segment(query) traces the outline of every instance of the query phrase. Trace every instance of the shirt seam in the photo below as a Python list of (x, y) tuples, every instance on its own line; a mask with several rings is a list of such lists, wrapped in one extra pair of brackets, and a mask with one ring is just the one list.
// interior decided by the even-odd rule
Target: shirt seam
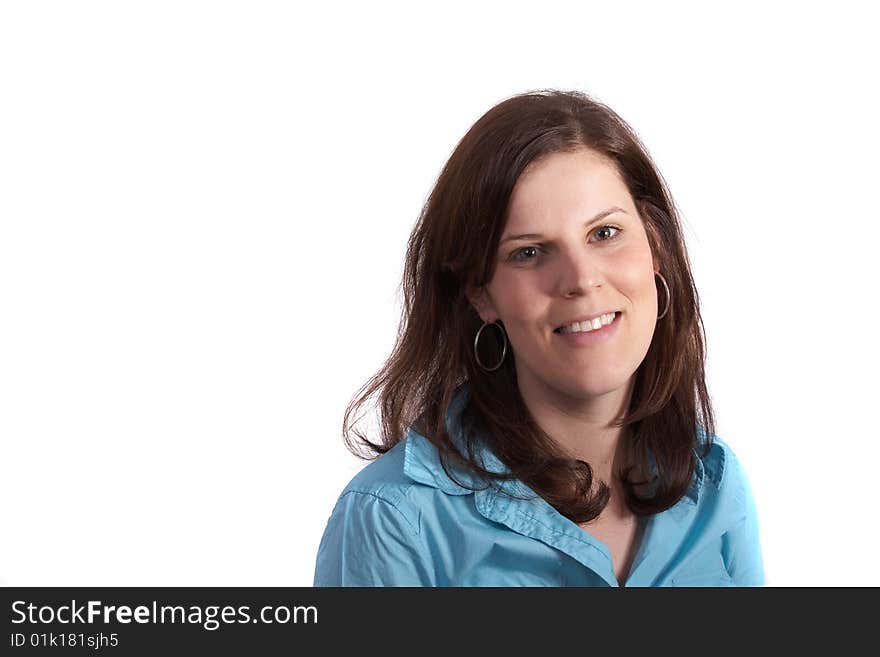
[(532, 516), (526, 512), (520, 509), (516, 509), (517, 513), (532, 521), (554, 534), (561, 536), (570, 538), (579, 543), (589, 547), (598, 552), (607, 558), (607, 556), (603, 550), (598, 546), (594, 544), (587, 539), (553, 527), (545, 523), (537, 517)]
[(728, 486), (732, 486), (732, 495), (737, 504), (737, 511), (740, 515), (736, 523), (734, 523), (730, 531), (748, 522), (750, 513), (749, 504), (749, 496), (744, 479), (744, 471), (738, 459), (731, 459), (732, 466), (729, 470), (728, 479), (733, 478), (733, 482), (728, 482)]
[(415, 537), (420, 535), (418, 528), (413, 525), (406, 516), (406, 514), (400, 509), (396, 503), (373, 491), (353, 489), (345, 492), (340, 499), (341, 502), (341, 499), (348, 495), (354, 494), (371, 496), (391, 506), (400, 516), (410, 529)]

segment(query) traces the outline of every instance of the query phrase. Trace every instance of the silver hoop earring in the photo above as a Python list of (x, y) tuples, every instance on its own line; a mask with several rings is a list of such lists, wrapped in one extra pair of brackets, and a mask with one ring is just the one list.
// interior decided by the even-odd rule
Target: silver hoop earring
[[(482, 369), (487, 372), (491, 372), (500, 368), (506, 356), (507, 348), (507, 341), (506, 334), (502, 325), (498, 324), (497, 321), (490, 323), (484, 321), (483, 324), (477, 332), (474, 341), (474, 355), (478, 365)], [(482, 330), (491, 324), (497, 326), (501, 332), (503, 342), (501, 358), (497, 365), (491, 368), (487, 368), (480, 360), (478, 352), (478, 344)]]
[(658, 315), (657, 320), (662, 319), (667, 313), (669, 309), (671, 301), (671, 294), (669, 288), (665, 279), (660, 272), (655, 272), (655, 276), (659, 276), (665, 290), (667, 300), (662, 314)]

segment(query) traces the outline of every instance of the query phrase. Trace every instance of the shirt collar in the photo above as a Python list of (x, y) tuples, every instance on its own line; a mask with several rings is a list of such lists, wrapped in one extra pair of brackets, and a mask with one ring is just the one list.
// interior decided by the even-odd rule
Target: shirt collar
[[(404, 467), (404, 473), (414, 481), (440, 489), (449, 494), (458, 495), (465, 495), (486, 487), (485, 483), (474, 473), (450, 462), (447, 467), (456, 479), (467, 487), (455, 483), (445, 472), (438, 449), (425, 437), (410, 428), (406, 436)], [(445, 415), (446, 427), (452, 441), (461, 454), (467, 454), (463, 433), (460, 426), (461, 412), (470, 397), (468, 387), (464, 386), (457, 390)], [(510, 470), (481, 442), (476, 447), (476, 457), (483, 468), (491, 472), (506, 473)]]
[[(448, 494), (465, 495), (474, 493), (474, 489), (480, 490), (488, 488), (486, 482), (477, 475), (452, 463), (447, 463), (447, 467), (463, 486), (456, 483), (445, 473), (438, 449), (427, 438), (410, 428), (405, 437), (404, 473), (413, 481), (437, 488)], [(471, 396), (466, 384), (455, 393), (445, 416), (447, 432), (460, 453), (465, 454), (466, 450), (460, 424), (461, 412)], [(705, 475), (702, 459), (695, 448), (695, 469), (690, 487), (682, 499), (694, 505), (698, 503), (703, 486)], [(476, 457), (484, 469), (496, 473), (508, 473), (509, 470), (481, 440), (475, 447)], [(515, 496), (528, 496), (536, 494), (520, 480), (499, 480), (493, 483), (502, 490)], [(699, 439), (704, 440), (706, 435), (698, 429)], [(652, 470), (657, 472), (652, 458)]]

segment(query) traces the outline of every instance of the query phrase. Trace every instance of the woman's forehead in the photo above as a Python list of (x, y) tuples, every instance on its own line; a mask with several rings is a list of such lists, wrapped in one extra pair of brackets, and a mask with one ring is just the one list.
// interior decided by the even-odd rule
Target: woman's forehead
[(543, 159), (537, 166), (521, 176), (514, 188), (508, 209), (507, 230), (517, 231), (521, 222), (523, 229), (531, 228), (531, 224), (557, 221), (567, 215), (586, 218), (591, 217), (614, 205), (629, 213), (634, 210), (634, 204), (627, 187), (613, 163), (590, 152), (554, 154)]

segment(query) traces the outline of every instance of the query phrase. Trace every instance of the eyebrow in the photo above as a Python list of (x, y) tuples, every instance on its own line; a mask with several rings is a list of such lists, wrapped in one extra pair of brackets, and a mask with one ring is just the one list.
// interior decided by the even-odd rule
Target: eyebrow
[[(603, 210), (582, 224), (586, 227), (614, 213), (619, 212), (627, 213), (626, 211), (616, 206), (612, 206)], [(529, 233), (523, 234), (509, 236), (501, 240), (499, 244), (503, 244), (507, 242), (523, 239), (540, 239), (544, 237), (542, 234), (536, 233)]]

